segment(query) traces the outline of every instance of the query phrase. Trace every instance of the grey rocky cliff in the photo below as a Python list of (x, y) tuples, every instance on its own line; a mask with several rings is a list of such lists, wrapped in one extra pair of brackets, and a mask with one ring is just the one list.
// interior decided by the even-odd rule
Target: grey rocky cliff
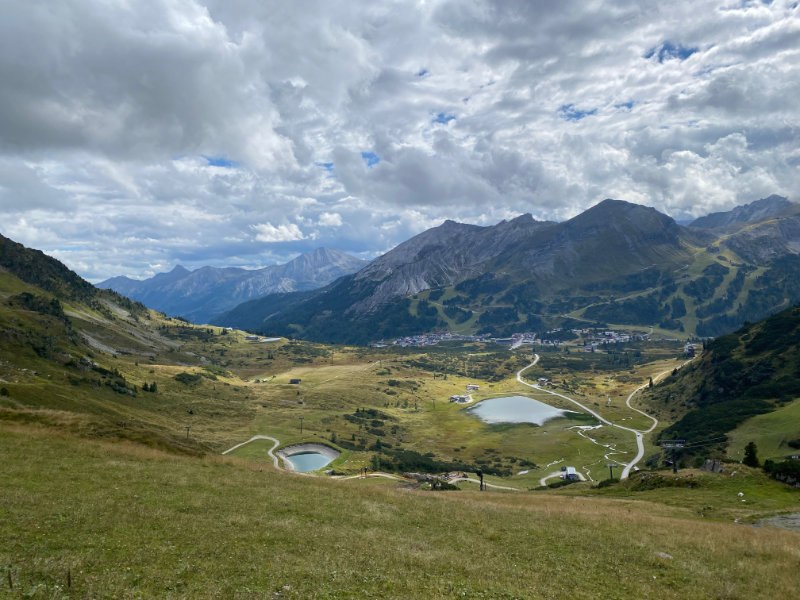
[(354, 305), (350, 311), (371, 310), (398, 296), (405, 296), (425, 290), (453, 285), (482, 273), (485, 265), (539, 229), (547, 227), (550, 223), (536, 221), (529, 215), (523, 215), (511, 221), (505, 221), (494, 226), (484, 227), (447, 221), (408, 240), (374, 261), (355, 275), (355, 284), (372, 284), (375, 288), (370, 295)]

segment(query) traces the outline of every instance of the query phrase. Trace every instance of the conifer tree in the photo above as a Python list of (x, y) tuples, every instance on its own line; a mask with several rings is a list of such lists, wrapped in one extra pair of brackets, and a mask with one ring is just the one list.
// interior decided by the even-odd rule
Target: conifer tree
[(744, 452), (743, 464), (753, 467), (759, 467), (760, 463), (757, 456), (757, 447), (755, 443), (751, 441), (746, 445)]

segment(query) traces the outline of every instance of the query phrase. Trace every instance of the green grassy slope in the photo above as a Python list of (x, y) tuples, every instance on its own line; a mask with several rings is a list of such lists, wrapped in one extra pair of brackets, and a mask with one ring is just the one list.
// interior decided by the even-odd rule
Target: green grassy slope
[(0, 426), (0, 537), (0, 563), (4, 568), (2, 598), (376, 598), (652, 598), (669, 599), (790, 597), (796, 589), (798, 533), (700, 521), (692, 511), (650, 503), (551, 496), (518, 496), (473, 492), (413, 492), (362, 480), (336, 481), (286, 475), (226, 459), (181, 458), (130, 445), (80, 441), (50, 430)]
[(762, 461), (768, 459), (781, 460), (787, 456), (800, 454), (800, 399), (797, 399), (769, 413), (756, 416), (745, 421), (734, 430), (728, 434), (729, 442), (727, 450), (727, 455), (735, 460), (741, 460), (744, 455), (744, 448), (750, 442), (754, 442), (757, 446), (757, 456)]

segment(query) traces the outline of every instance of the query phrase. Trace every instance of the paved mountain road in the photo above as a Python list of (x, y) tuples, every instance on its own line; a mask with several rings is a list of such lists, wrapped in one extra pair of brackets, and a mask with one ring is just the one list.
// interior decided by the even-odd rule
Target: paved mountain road
[[(537, 384), (532, 384), (527, 382), (522, 379), (522, 373), (537, 364), (540, 358), (538, 354), (534, 354), (534, 361), (517, 372), (517, 380), (524, 385), (561, 398), (566, 400), (574, 404), (590, 414), (606, 425), (632, 433), (635, 437), (637, 446), (637, 453), (633, 460), (626, 464), (620, 477), (622, 479), (628, 478), (630, 472), (633, 468), (643, 457), (644, 453), (643, 434), (652, 432), (658, 424), (657, 419), (646, 413), (631, 406), (630, 402), (634, 395), (649, 385), (649, 382), (633, 390), (626, 400), (626, 405), (631, 409), (653, 420), (653, 423), (648, 430), (639, 430), (612, 423), (590, 408), (574, 399), (559, 393), (543, 388)], [(662, 377), (672, 371), (669, 370), (657, 375), (655, 379)], [(688, 361), (681, 366), (688, 364)]]

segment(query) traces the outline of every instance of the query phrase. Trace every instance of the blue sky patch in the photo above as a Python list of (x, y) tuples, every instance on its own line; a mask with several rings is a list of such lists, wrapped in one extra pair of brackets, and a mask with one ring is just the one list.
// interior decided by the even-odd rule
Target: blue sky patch
[(631, 111), (634, 104), (634, 102), (632, 101), (627, 101), (629, 102), (625, 102), (614, 105), (616, 109), (623, 110)]
[(317, 162), (316, 165), (321, 167), (329, 173), (328, 178), (336, 178), (336, 175), (333, 162)]
[(418, 77), (423, 77), (428, 74), (429, 71), (427, 69), (423, 68), (417, 72), (416, 75)]
[(451, 121), (457, 119), (454, 115), (441, 112), (434, 117), (433, 122), (438, 123), (446, 124)]
[(645, 53), (644, 58), (648, 59), (656, 57), (659, 63), (663, 63), (664, 61), (673, 59), (684, 60), (699, 50), (699, 47), (690, 47), (679, 44), (674, 44), (667, 39), (660, 46), (656, 46), (652, 48)]
[(380, 157), (373, 152), (361, 152), (361, 156), (367, 166), (368, 167), (372, 167), (380, 162)]
[(561, 106), (558, 111), (560, 116), (567, 121), (579, 121), (587, 116), (594, 115), (597, 111), (597, 107), (589, 110), (578, 109), (574, 104), (570, 103)]
[(208, 162), (206, 163), (210, 166), (228, 168), (234, 168), (238, 167), (240, 163), (229, 159), (224, 156), (216, 156), (200, 155)]

